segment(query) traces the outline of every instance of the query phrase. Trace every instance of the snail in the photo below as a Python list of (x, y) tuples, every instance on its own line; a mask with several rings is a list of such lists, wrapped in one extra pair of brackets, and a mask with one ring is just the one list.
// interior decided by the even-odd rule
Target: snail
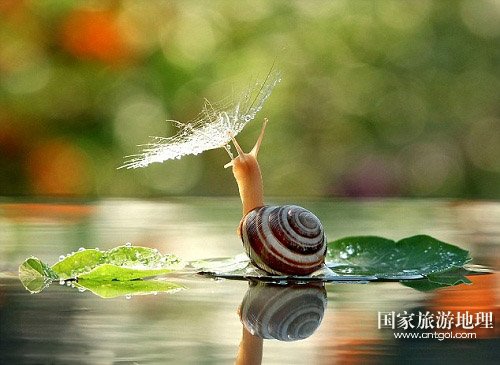
[(257, 157), (263, 138), (267, 122), (265, 118), (259, 137), (255, 145), (249, 153), (245, 153), (232, 135), (230, 135), (238, 155), (229, 162), (225, 167), (231, 167), (238, 186), (239, 192), (243, 207), (243, 217), (237, 230), (247, 254), (254, 265), (271, 274), (278, 275), (308, 275), (324, 266), (326, 251), (326, 239), (323, 227), (319, 219), (311, 212), (297, 205), (269, 206), (264, 205), (262, 176)]
[(321, 324), (327, 304), (327, 295), (323, 284), (317, 284), (283, 286), (259, 282), (251, 284), (242, 302), (240, 309), (240, 319), (244, 326), (252, 335), (265, 339), (276, 339), (282, 341), (296, 341), (310, 337)]

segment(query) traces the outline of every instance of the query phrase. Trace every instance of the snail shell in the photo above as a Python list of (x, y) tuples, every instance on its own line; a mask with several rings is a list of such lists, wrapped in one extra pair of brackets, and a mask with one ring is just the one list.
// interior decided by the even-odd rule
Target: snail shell
[(250, 286), (242, 302), (240, 309), (240, 318), (244, 326), (252, 335), (266, 339), (276, 339), (282, 341), (293, 341), (305, 339), (312, 335), (321, 324), (327, 304), (327, 295), (324, 286), (315, 284), (305, 285), (280, 286), (261, 282)]
[(304, 208), (294, 205), (285, 205), (283, 206), (265, 206), (256, 208), (247, 213), (240, 222), (239, 233), (246, 251), (253, 263), (258, 267), (269, 273), (277, 275), (307, 275), (317, 270), (323, 265), (326, 254), (326, 239), (322, 225), (318, 218), (312, 213)]

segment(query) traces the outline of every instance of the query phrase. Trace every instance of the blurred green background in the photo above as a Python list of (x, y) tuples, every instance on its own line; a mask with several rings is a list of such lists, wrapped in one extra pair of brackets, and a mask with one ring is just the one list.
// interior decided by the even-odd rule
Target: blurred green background
[(238, 137), (246, 150), (254, 143), (264, 116), (270, 120), (260, 156), (267, 196), (388, 196), (476, 198), (500, 198), (500, 74), (499, 70), (500, 2), (495, 0), (433, 1), (388, 1), (354, 0), (304, 1), (267, 0), (143, 1), (1, 0), (0, 5), (0, 195), (80, 196), (87, 197), (112, 196), (237, 195), (237, 188), (230, 171), (222, 168), (229, 156), (221, 149), (136, 170), (116, 170), (124, 161), (123, 156), (138, 152), (136, 145), (147, 142), (149, 136), (169, 136), (176, 132), (167, 119), (187, 121), (196, 117), (206, 99), (215, 102), (265, 76), (275, 60), (284, 77), (256, 118)]

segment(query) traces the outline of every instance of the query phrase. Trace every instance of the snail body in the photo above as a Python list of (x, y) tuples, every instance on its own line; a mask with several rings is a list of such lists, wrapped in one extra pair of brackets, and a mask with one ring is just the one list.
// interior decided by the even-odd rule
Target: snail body
[(255, 265), (268, 273), (276, 275), (307, 275), (317, 270), (323, 265), (326, 254), (326, 238), (320, 221), (314, 214), (304, 208), (295, 205), (275, 206), (264, 206), (262, 176), (257, 159), (257, 155), (262, 141), (267, 121), (265, 120), (259, 137), (251, 152), (245, 153), (238, 144), (236, 140), (231, 136), (238, 154), (226, 167), (231, 166), (238, 186), (243, 206), (243, 217), (238, 228), (238, 233), (241, 238), (248, 256)]

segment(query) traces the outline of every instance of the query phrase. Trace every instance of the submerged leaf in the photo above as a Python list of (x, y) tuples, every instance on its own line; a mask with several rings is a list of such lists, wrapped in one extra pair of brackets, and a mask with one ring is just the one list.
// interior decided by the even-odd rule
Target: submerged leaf
[(452, 286), (464, 283), (465, 284), (471, 284), (472, 282), (459, 271), (452, 270), (446, 272), (431, 274), (426, 276), (427, 280), (433, 283), (448, 286)]
[(424, 292), (435, 290), (441, 288), (453, 286), (461, 284), (470, 284), (472, 283), (468, 278), (464, 276), (462, 270), (451, 270), (446, 272), (441, 273), (429, 274), (426, 278), (419, 280), (405, 280), (401, 281), (402, 284), (408, 287)]
[(445, 243), (426, 235), (419, 235), (403, 239), (397, 242), (380, 237), (372, 236), (351, 237), (343, 238), (328, 244), (327, 265), (335, 272), (339, 274), (360, 275), (371, 275), (388, 279), (397, 277), (402, 279), (421, 276), (428, 276), (432, 274), (446, 271), (454, 268), (461, 267), (470, 260), (469, 252), (456, 246)]
[(87, 280), (81, 279), (74, 285), (81, 290), (88, 290), (102, 298), (114, 298), (119, 296), (136, 295), (148, 295), (162, 292), (165, 293), (169, 292), (172, 293), (186, 288), (181, 285), (170, 282), (155, 280), (150, 280), (146, 281), (142, 280), (124, 281), (117, 281)]
[(229, 273), (238, 272), (245, 269), (250, 263), (250, 260), (246, 254), (241, 254), (234, 257), (205, 259), (193, 261), (189, 262), (190, 266), (197, 270), (199, 272), (224, 273)]
[(30, 257), (23, 262), (19, 267), (19, 276), (20, 280), (25, 288), (32, 293), (37, 293), (41, 291), (49, 285), (53, 280), (58, 279), (58, 275), (46, 264), (42, 262), (42, 261), (35, 257)]

